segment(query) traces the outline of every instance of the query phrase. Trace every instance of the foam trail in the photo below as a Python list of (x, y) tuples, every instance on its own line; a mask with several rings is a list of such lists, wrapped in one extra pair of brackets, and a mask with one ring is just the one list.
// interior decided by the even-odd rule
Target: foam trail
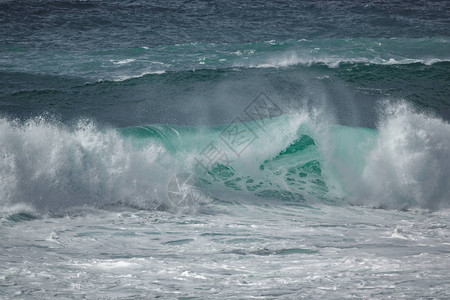
[(387, 58), (389, 59), (375, 58), (353, 57), (341, 57), (330, 55), (325, 55), (314, 57), (307, 53), (297, 53), (293, 51), (288, 51), (285, 53), (277, 54), (267, 58), (262, 59), (262, 62), (254, 63), (247, 66), (237, 64), (238, 67), (261, 68), (281, 68), (299, 65), (310, 67), (310, 66), (323, 64), (330, 68), (337, 68), (343, 64), (356, 64), (379, 65), (398, 65), (417, 64), (432, 65), (441, 62), (448, 62), (449, 59), (432, 58), (428, 59), (415, 59), (409, 58), (401, 59)]

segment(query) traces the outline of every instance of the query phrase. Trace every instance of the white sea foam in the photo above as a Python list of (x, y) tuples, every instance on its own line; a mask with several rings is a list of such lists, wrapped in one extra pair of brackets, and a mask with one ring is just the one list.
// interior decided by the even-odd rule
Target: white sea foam
[(135, 149), (114, 130), (99, 130), (91, 122), (80, 122), (74, 130), (39, 119), (29, 121), (24, 125), (18, 125), (4, 119), (0, 119), (0, 204), (4, 210), (19, 205), (31, 206), (41, 212), (47, 211), (57, 213), (69, 207), (87, 204), (94, 205), (122, 202), (152, 209), (164, 203), (167, 207), (165, 185), (160, 182), (167, 182), (170, 175), (170, 166), (175, 167), (172, 162), (169, 167), (163, 165), (168, 157), (163, 147), (151, 145), (142, 149)]
[(450, 203), (450, 187), (449, 183), (450, 173), (450, 125), (441, 119), (416, 111), (405, 102), (395, 104), (384, 104), (384, 115), (380, 122), (379, 129), (379, 135), (374, 149), (366, 156), (366, 165), (363, 171), (361, 179), (358, 183), (358, 202), (377, 204), (386, 207), (394, 207), (399, 208), (417, 205), (421, 207), (435, 209), (442, 207), (448, 207)]
[(123, 59), (125, 60), (120, 60), (118, 61), (112, 60), (113, 64), (120, 65), (128, 64), (133, 62), (137, 60), (135, 59)]
[(140, 78), (147, 75), (154, 74), (163, 74), (167, 72), (163, 70), (155, 70), (153, 71), (148, 71), (144, 72), (134, 75), (123, 75), (117, 76), (112, 79), (112, 81), (117, 82), (125, 81), (130, 79), (139, 78)]
[(267, 58), (259, 58), (258, 62), (252, 61), (248, 64), (240, 62), (235, 64), (234, 66), (256, 68), (281, 68), (299, 65), (310, 66), (314, 64), (323, 64), (331, 68), (336, 68), (345, 63), (350, 63), (354, 64), (358, 63), (380, 65), (403, 65), (416, 63), (420, 63), (426, 65), (430, 65), (441, 62), (448, 62), (450, 59), (428, 58), (418, 59), (420, 58), (412, 58), (396, 59), (392, 58), (386, 59), (378, 58), (356, 57), (351, 57), (324, 55), (314, 55), (303, 53), (296, 53), (291, 51), (281, 54), (273, 55)]

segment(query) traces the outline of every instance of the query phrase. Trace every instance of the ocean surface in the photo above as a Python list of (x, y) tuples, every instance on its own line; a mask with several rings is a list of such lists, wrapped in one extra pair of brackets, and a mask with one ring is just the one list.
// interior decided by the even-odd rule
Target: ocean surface
[(448, 1), (130, 1), (0, 1), (0, 299), (255, 299), (450, 299), (450, 27), (450, 5)]

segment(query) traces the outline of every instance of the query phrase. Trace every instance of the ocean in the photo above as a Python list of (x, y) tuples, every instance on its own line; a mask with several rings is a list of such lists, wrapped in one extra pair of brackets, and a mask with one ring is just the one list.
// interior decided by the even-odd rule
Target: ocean
[(448, 1), (161, 1), (43, 0), (20, 1), (0, 0), (0, 299), (26, 299), (318, 299), (450, 299), (450, 5)]

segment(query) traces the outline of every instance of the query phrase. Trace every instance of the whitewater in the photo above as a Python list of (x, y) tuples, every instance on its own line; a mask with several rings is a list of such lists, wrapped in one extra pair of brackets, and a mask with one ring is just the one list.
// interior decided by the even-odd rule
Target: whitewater
[[(2, 151), (1, 170), (2, 236), (12, 247), (3, 247), (3, 257), (20, 256), (18, 261), (4, 261), (2, 282), (4, 295), (69, 298), (95, 294), (99, 297), (141, 297), (140, 295), (166, 297), (212, 297), (243, 298), (257, 294), (264, 298), (341, 297), (381, 298), (410, 296), (444, 298), (448, 296), (448, 233), (449, 158), (450, 125), (438, 118), (416, 112), (404, 102), (394, 106), (384, 105), (384, 117), (377, 130), (320, 123), (320, 118), (299, 114), (290, 114), (264, 120), (263, 130), (253, 122), (246, 123), (258, 135), (249, 147), (229, 162), (216, 162), (207, 173), (195, 166), (195, 158), (213, 141), (219, 142), (225, 126), (199, 128), (159, 125), (132, 127), (119, 130), (97, 128), (91, 121), (81, 121), (71, 128), (40, 118), (17, 124), (2, 119)], [(197, 179), (181, 188), (171, 182), (185, 179), (186, 172)], [(224, 153), (231, 157), (233, 152), (229, 150)]]

